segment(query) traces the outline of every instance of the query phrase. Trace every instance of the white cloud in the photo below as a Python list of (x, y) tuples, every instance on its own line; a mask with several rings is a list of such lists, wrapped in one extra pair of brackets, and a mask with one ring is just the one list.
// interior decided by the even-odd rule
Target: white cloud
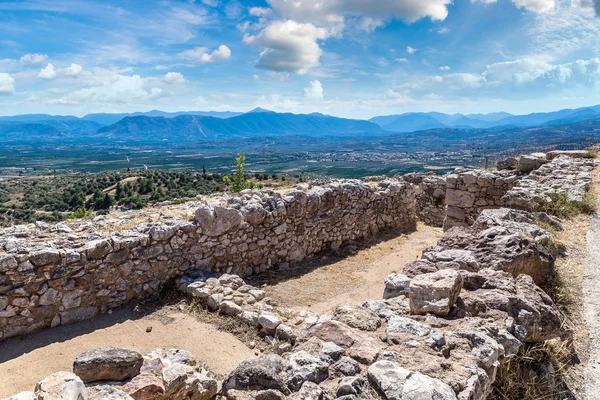
[(168, 84), (181, 84), (186, 82), (185, 78), (181, 73), (177, 72), (167, 72), (163, 78), (163, 80)]
[(56, 77), (57, 73), (52, 63), (48, 63), (47, 66), (40, 70), (38, 77), (44, 79), (52, 79)]
[(261, 80), (261, 77), (259, 75), (255, 74), (253, 76), (253, 80), (257, 80), (255, 81)]
[(400, 63), (404, 63), (408, 61), (408, 59), (403, 57), (401, 58), (396, 58), (395, 61)]
[(313, 100), (323, 100), (324, 97), (323, 88), (319, 80), (315, 80), (310, 82), (308, 87), (304, 88), (304, 96), (306, 99)]
[(150, 101), (163, 97), (163, 89), (156, 86), (156, 79), (147, 78), (143, 78), (138, 75), (124, 75), (118, 71), (108, 70), (95, 70), (94, 73), (87, 77), (86, 87), (73, 91), (62, 97), (54, 100), (62, 102), (62, 104), (79, 104), (104, 105), (125, 104), (145, 104)]
[(591, 0), (557, 0), (556, 12), (537, 14), (530, 28), (525, 32), (531, 44), (530, 53), (542, 55), (551, 59), (562, 59), (572, 54), (579, 56), (583, 54), (595, 55), (600, 54), (600, 29), (598, 29), (598, 19), (594, 17), (594, 12), (591, 7)]
[(439, 69), (443, 71), (449, 71), (451, 68), (448, 66), (440, 66)]
[(13, 78), (7, 73), (0, 73), (0, 95), (3, 94), (11, 94), (15, 93), (14, 78)]
[(500, 98), (509, 99), (516, 98), (520, 100), (525, 96), (531, 98), (551, 95), (555, 96), (563, 91), (592, 91), (600, 89), (600, 57), (561, 64), (552, 64), (540, 58), (524, 58), (511, 61), (489, 64), (482, 73), (453, 73), (442, 76), (416, 76), (409, 82), (395, 89), (409, 95), (427, 95), (434, 93), (443, 96), (447, 99), (456, 96), (474, 99), (481, 98)]
[(199, 47), (179, 53), (179, 58), (190, 60), (200, 64), (212, 63), (218, 61), (225, 60), (231, 57), (231, 50), (226, 45), (222, 45), (217, 49), (212, 52), (213, 53), (208, 53), (208, 49), (205, 47)]
[[(555, 0), (511, 0), (514, 5), (518, 8), (524, 8), (531, 11), (538, 13), (545, 13), (554, 10), (556, 6)], [(472, 2), (480, 2), (485, 4), (496, 3), (498, 0), (472, 0)]]
[(245, 35), (244, 39), (245, 43), (261, 50), (260, 56), (257, 67), (278, 72), (293, 72), (301, 75), (306, 74), (308, 70), (319, 65), (319, 60), (323, 52), (317, 41), (327, 39), (331, 35), (327, 30), (308, 23), (298, 23), (291, 20), (285, 21), (275, 21), (271, 23), (257, 35)]
[(363, 17), (371, 19), (369, 23), (363, 25), (372, 29), (374, 22), (377, 27), (381, 23), (373, 21), (383, 21), (391, 19), (401, 19), (407, 22), (413, 22), (428, 17), (433, 20), (444, 20), (448, 14), (447, 6), (453, 2), (449, 0), (319, 0), (305, 0), (301, 1), (279, 0), (267, 0), (277, 15), (291, 18), (300, 22), (310, 23), (327, 26), (343, 24), (345, 17)]
[(415, 53), (416, 53), (417, 50), (414, 48), (410, 46), (407, 46), (406, 48), (406, 52), (411, 55)]
[(41, 64), (45, 62), (48, 58), (49, 57), (45, 54), (29, 53), (22, 56), (19, 61), (21, 65), (32, 64)]
[(69, 67), (64, 69), (63, 71), (66, 76), (75, 77), (79, 76), (82, 72), (84, 68), (80, 65), (75, 63), (72, 63)]

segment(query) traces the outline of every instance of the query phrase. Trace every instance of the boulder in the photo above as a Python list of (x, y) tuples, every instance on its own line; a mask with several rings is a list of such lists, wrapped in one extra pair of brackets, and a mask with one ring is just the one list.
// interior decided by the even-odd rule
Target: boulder
[(410, 284), (410, 304), (411, 312), (415, 314), (422, 314), (433, 313), (437, 315), (444, 316), (448, 315), (452, 306), (454, 305), (460, 293), (463, 283), (463, 279), (459, 272), (451, 269), (444, 269), (433, 273), (420, 275), (413, 278)]
[(324, 361), (311, 355), (305, 351), (299, 351), (291, 355), (288, 364), (285, 368), (285, 372), (288, 377), (287, 383), (291, 390), (295, 392), (300, 390), (300, 389), (305, 382), (320, 383), (328, 378), (328, 369), (329, 365)]
[(123, 386), (122, 389), (136, 400), (150, 400), (163, 397), (165, 393), (165, 388), (162, 379), (153, 374), (145, 373), (141, 373), (132, 379)]
[(265, 329), (270, 332), (275, 332), (276, 328), (282, 323), (281, 318), (275, 314), (270, 312), (264, 312), (259, 315), (258, 321), (259, 325)]
[(246, 391), (234, 390), (228, 390), (227, 400), (285, 400), (286, 396), (282, 393), (276, 390), (272, 389), (264, 390)]
[(105, 381), (106, 380), (120, 381), (132, 378), (139, 374), (143, 361), (142, 355), (134, 351), (123, 349), (108, 347), (87, 351), (79, 355), (74, 362), (73, 367), (73, 372), (85, 382)]
[(314, 336), (326, 342), (332, 342), (344, 348), (348, 349), (347, 354), (358, 361), (365, 364), (370, 364), (376, 359), (379, 352), (384, 347), (382, 342), (374, 336), (352, 328), (338, 321), (331, 320), (316, 325), (306, 333), (309, 336)]
[(393, 362), (384, 360), (376, 362), (368, 368), (368, 379), (372, 386), (382, 395), (385, 400), (428, 400), (432, 399), (441, 400), (457, 400), (457, 396), (450, 386), (439, 380), (427, 376), (420, 373), (411, 371), (401, 367)]
[(35, 393), (30, 391), (25, 391), (27, 392), (22, 392), (12, 396), (6, 399), (7, 400), (37, 400), (36, 397)]
[(255, 359), (243, 361), (234, 371), (232, 371), (223, 383), (223, 390), (226, 396), (231, 389), (244, 391), (274, 389), (286, 395), (291, 394), (286, 383), (286, 376), (283, 372), (284, 366), (284, 361), (280, 356), (273, 354), (269, 354)]
[(327, 398), (326, 394), (323, 389), (316, 384), (312, 382), (305, 382), (302, 386), (299, 391), (293, 394), (288, 398), (291, 400), (326, 400)]
[(366, 331), (376, 331), (381, 324), (380, 318), (369, 310), (362, 307), (345, 306), (343, 307), (338, 307), (333, 314), (333, 319), (342, 322), (351, 327)]
[(529, 173), (539, 168), (543, 165), (548, 162), (548, 161), (538, 157), (532, 156), (520, 156), (518, 164), (518, 170), (523, 173)]
[(515, 170), (518, 164), (518, 160), (516, 158), (510, 157), (505, 159), (497, 161), (496, 166), (499, 171), (504, 170)]
[(320, 354), (321, 358), (330, 363), (338, 360), (345, 354), (345, 350), (341, 347), (332, 342), (325, 342), (322, 346)]
[(355, 396), (360, 399), (366, 399), (370, 398), (368, 391), (369, 386), (367, 380), (361, 376), (348, 376), (340, 379), (336, 392), (336, 397), (341, 398), (345, 396)]
[(64, 399), (75, 400), (88, 400), (88, 392), (82, 380), (76, 375), (70, 372), (61, 371), (53, 374), (45, 378), (37, 383), (34, 392), (37, 400), (60, 400)]
[(385, 287), (384, 291), (383, 298), (386, 299), (394, 298), (402, 295), (404, 296), (408, 296), (410, 283), (411, 278), (403, 274), (391, 274), (386, 277), (385, 282)]
[(346, 376), (352, 376), (360, 374), (360, 366), (358, 362), (351, 358), (346, 356), (342, 356), (338, 361), (334, 363), (332, 367), (335, 372), (341, 375)]
[(100, 386), (95, 386), (88, 389), (89, 393), (88, 400), (139, 400), (135, 399), (125, 392), (115, 387), (106, 385), (98, 385)]
[(408, 336), (416, 336), (423, 337), (428, 335), (431, 331), (431, 326), (421, 323), (410, 318), (394, 315), (388, 320), (387, 329), (387, 335), (390, 340), (404, 339)]
[(243, 311), (241, 307), (231, 301), (223, 301), (220, 305), (220, 313), (224, 315), (233, 316), (235, 316), (239, 314)]
[(586, 150), (569, 150), (571, 151), (563, 150), (553, 150), (555, 151), (551, 151), (546, 154), (546, 158), (549, 160), (553, 160), (558, 157), (561, 156), (566, 156), (574, 158), (591, 158), (590, 156), (590, 152)]

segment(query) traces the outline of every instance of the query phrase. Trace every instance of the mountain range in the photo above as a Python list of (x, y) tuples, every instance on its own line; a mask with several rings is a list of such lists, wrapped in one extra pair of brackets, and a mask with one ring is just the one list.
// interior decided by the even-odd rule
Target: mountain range
[(259, 108), (246, 113), (203, 111), (193, 111), (169, 113), (156, 110), (142, 113), (120, 114), (88, 114), (83, 117), (34, 114), (0, 117), (0, 141), (4, 143), (60, 141), (67, 143), (103, 140), (122, 142), (130, 141), (177, 142), (264, 137), (298, 136), (319, 137), (355, 136), (360, 137), (444, 129), (463, 130), (498, 128), (503, 129), (561, 125), (600, 118), (600, 105), (589, 107), (523, 115), (513, 115), (502, 112), (486, 114), (447, 114), (434, 112), (424, 113), (410, 113), (375, 117), (368, 121), (339, 118), (318, 113), (308, 114), (279, 113)]
[(504, 127), (508, 128), (515, 127), (528, 127), (544, 125), (558, 125), (600, 118), (600, 105), (574, 109), (566, 109), (553, 112), (522, 115), (512, 115), (504, 112), (485, 114), (446, 114), (433, 112), (429, 113), (409, 113), (394, 115), (374, 117), (370, 121), (380, 125), (384, 130), (395, 132), (413, 132), (417, 131), (443, 128), (466, 129), (481, 128)]

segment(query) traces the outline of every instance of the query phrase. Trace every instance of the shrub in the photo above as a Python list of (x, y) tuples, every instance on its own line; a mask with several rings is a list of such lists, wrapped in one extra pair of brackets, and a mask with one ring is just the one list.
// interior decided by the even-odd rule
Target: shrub
[(236, 159), (236, 171), (232, 177), (226, 176), (222, 180), (230, 187), (231, 191), (236, 192), (236, 193), (246, 189), (250, 189), (254, 188), (253, 183), (249, 180), (247, 180), (244, 174), (244, 166), (246, 158), (244, 154), (240, 154)]
[(92, 211), (91, 209), (87, 209), (84, 207), (80, 207), (75, 211), (67, 215), (67, 219), (79, 219), (91, 216), (92, 215)]

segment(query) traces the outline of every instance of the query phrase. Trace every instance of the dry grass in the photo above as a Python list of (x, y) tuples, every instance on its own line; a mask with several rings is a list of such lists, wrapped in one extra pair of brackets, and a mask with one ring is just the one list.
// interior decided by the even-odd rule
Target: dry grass
[(572, 354), (567, 343), (559, 341), (550, 341), (543, 343), (527, 345), (515, 356), (504, 361), (498, 371), (492, 394), (488, 398), (492, 400), (540, 400), (569, 399), (574, 397), (566, 384), (564, 384), (562, 378), (572, 361)]

